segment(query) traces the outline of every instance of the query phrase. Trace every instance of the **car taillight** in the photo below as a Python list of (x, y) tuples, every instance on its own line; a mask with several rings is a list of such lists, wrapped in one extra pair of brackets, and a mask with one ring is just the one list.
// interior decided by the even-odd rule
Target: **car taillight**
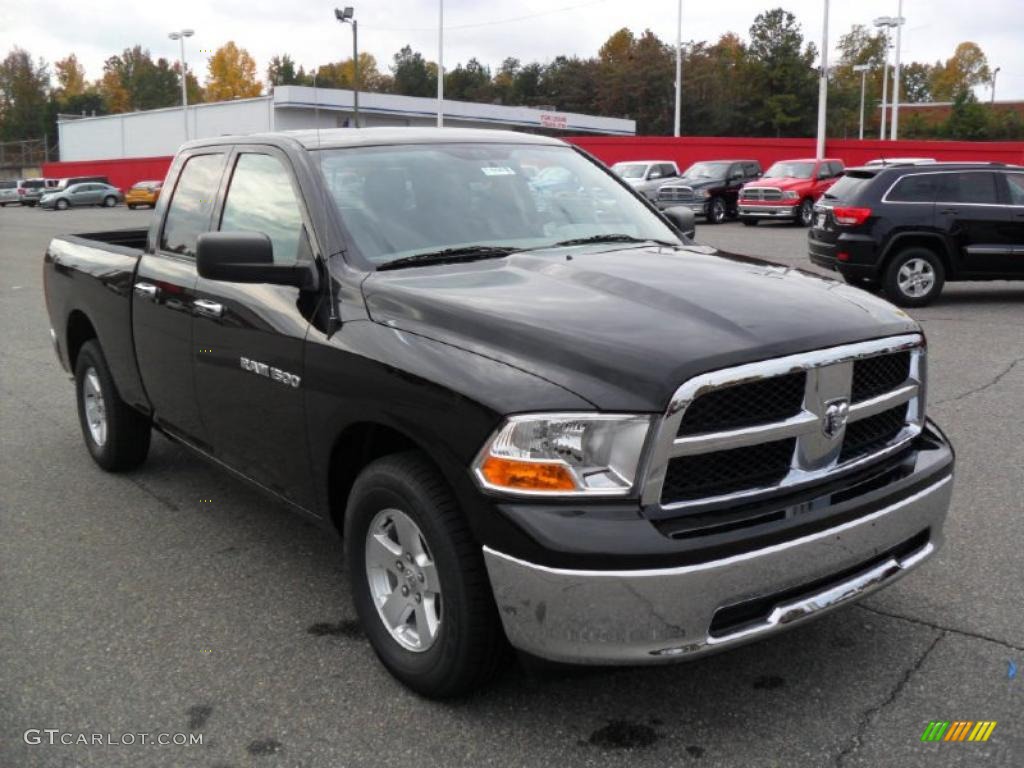
[(24, 195), (26, 192), (26, 190), (22, 188), (18, 188), (17, 193), (20, 195)]
[(835, 222), (839, 225), (844, 226), (856, 226), (862, 224), (868, 219), (872, 212), (871, 208), (851, 207), (835, 207), (832, 209)]

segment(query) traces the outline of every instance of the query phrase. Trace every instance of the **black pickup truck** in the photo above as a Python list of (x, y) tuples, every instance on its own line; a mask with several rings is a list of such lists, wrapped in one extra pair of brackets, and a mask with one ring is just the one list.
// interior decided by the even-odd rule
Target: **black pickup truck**
[[(501, 666), (509, 645), (528, 655), (579, 664), (641, 664), (688, 658), (764, 636), (882, 587), (935, 553), (952, 490), (953, 456), (947, 440), (925, 416), (926, 344), (920, 329), (906, 314), (871, 294), (800, 270), (717, 252), (686, 237), (689, 212), (659, 212), (591, 157), (555, 139), (512, 133), (467, 130), (365, 129), (228, 137), (189, 143), (175, 159), (149, 229), (55, 238), (45, 256), (45, 294), (58, 358), (74, 378), (85, 446), (104, 470), (129, 471), (145, 459), (153, 428), (244, 477), (343, 537), (355, 609), (379, 658), (402, 682), (429, 696), (451, 696), (481, 685)], [(533, 183), (551, 174), (563, 180), (556, 186)]]

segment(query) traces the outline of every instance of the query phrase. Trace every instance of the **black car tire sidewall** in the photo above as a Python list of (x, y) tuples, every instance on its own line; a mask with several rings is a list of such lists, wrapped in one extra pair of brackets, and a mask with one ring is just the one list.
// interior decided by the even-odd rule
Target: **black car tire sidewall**
[[(798, 226), (805, 227), (809, 227), (813, 222), (813, 203), (810, 199), (806, 199), (801, 202), (794, 221)], [(807, 214), (805, 218), (805, 210)]]
[[(727, 208), (725, 202), (720, 197), (716, 197), (709, 202), (708, 207), (707, 221), (712, 224), (720, 224), (724, 222), (727, 216)], [(716, 212), (720, 210), (721, 215), (717, 217)]]

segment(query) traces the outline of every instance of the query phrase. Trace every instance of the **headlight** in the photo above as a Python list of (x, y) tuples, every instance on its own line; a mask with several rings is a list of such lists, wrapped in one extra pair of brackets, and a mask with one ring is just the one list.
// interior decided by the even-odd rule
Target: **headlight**
[(793, 190), (784, 190), (783, 193), (783, 198), (788, 199), (795, 199), (799, 196), (797, 192)]
[(710, 190), (706, 189), (705, 189), (701, 191), (701, 196), (705, 198), (708, 198), (712, 196)]
[(509, 417), (481, 451), (474, 465), (476, 476), (486, 488), (514, 493), (554, 495), (623, 495), (632, 490), (652, 417), (644, 415), (544, 414)]

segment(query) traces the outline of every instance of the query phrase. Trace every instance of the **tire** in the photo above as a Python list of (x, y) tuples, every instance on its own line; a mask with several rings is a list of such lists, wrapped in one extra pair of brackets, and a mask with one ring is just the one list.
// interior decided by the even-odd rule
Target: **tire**
[(751, 227), (757, 226), (759, 224), (759, 220), (755, 218), (741, 218), (742, 223), (746, 226)]
[(794, 225), (802, 227), (810, 227), (813, 222), (814, 213), (813, 208), (814, 204), (812, 200), (808, 198), (801, 201), (793, 221)]
[[(368, 465), (355, 480), (346, 509), (344, 537), (354, 605), (364, 630), (379, 659), (398, 680), (420, 694), (434, 699), (460, 696), (487, 684), (502, 666), (509, 650), (499, 621), (482, 555), (452, 494), (437, 470), (418, 451), (385, 456)], [(387, 623), (381, 606), (392, 602), (398, 607), (396, 630)], [(413, 632), (409, 623), (424, 616), (423, 631), (418, 619)], [(438, 620), (431, 636), (430, 617)], [(411, 550), (417, 552), (412, 561), (407, 560)]]
[(130, 210), (134, 210), (138, 207), (134, 204), (127, 204), (127, 206)]
[(727, 207), (724, 200), (720, 197), (714, 197), (708, 204), (707, 214), (706, 219), (708, 224), (720, 224), (724, 222), (727, 216)]
[(102, 205), (105, 207), (112, 207), (116, 206), (117, 202), (116, 197), (112, 196), (108, 196), (103, 199)]
[(55, 203), (55, 208), (62, 211), (68, 209), (69, 203), (64, 199), (58, 199)]
[(945, 269), (939, 257), (928, 248), (918, 246), (905, 249), (896, 254), (887, 265), (882, 283), (887, 296), (896, 304), (907, 307), (921, 307), (930, 303), (941, 293), (945, 280)]
[(117, 392), (99, 343), (93, 339), (84, 343), (78, 354), (75, 367), (76, 398), (80, 423), (87, 449), (97, 464), (107, 471), (115, 472), (133, 469), (144, 461), (148, 453), (151, 435), (150, 420), (124, 403)]

